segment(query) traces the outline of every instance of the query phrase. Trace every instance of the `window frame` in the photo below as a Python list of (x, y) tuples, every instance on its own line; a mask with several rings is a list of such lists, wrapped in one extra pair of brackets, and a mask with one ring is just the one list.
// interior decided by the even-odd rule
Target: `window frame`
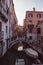
[(37, 14), (37, 18), (41, 18), (41, 14)]
[(8, 31), (8, 26), (6, 26), (6, 34)]
[(29, 40), (32, 40), (32, 36), (29, 36)]
[(37, 34), (41, 34), (41, 28), (37, 28)]
[(31, 14), (30, 12), (28, 15), (29, 18), (32, 18), (33, 16), (32, 12)]
[(32, 20), (30, 20), (28, 24), (32, 24)]

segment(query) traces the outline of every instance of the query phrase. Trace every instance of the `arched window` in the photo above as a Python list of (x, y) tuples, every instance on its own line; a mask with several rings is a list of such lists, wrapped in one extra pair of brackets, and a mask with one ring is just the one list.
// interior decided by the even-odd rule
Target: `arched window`
[(29, 15), (28, 13), (28, 17), (31, 17), (29, 18), (33, 17), (33, 15), (31, 12)]
[(41, 18), (41, 14), (37, 14), (37, 18)]

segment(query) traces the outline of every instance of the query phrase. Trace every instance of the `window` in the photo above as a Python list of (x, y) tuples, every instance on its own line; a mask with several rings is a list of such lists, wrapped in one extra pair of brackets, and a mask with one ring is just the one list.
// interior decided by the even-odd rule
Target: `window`
[(32, 36), (31, 37), (30, 35), (29, 40), (32, 40)]
[(37, 18), (41, 18), (41, 14), (37, 14)]
[(43, 19), (43, 15), (42, 13), (42, 17)]
[(40, 20), (37, 22), (40, 23)]
[(6, 32), (7, 34), (8, 27), (7, 25), (6, 28)]
[(41, 29), (39, 28), (37, 28), (37, 34), (40, 34), (41, 33)]
[(17, 23), (15, 19), (14, 20), (15, 25)]
[(32, 24), (32, 20), (31, 21), (30, 19), (29, 24)]
[(29, 33), (32, 33), (32, 29), (31, 30), (30, 28)]
[(9, 14), (9, 7), (7, 10), (7, 14)]
[(28, 21), (32, 23), (32, 20)]
[(33, 17), (33, 14), (28, 14), (28, 17), (31, 17), (29, 18)]

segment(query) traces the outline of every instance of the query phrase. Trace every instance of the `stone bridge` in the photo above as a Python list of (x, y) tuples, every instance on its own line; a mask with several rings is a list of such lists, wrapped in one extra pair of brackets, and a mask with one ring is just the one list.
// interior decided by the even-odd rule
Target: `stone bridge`
[(30, 43), (29, 40), (24, 37), (20, 37), (22, 38), (18, 38), (10, 43), (10, 48), (14, 46), (15, 44), (24, 42), (25, 43), (29, 45), (30, 47), (31, 48), (38, 52), (39, 56), (39, 57), (42, 61), (43, 62), (42, 58), (43, 60), (43, 54), (39, 49), (38, 51), (39, 46), (37, 49), (35, 44), (34, 46), (33, 43)]

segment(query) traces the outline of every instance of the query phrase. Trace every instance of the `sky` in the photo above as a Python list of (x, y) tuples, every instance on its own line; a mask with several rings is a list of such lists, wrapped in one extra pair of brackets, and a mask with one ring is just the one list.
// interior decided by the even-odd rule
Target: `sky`
[(30, 11), (34, 9), (32, 8), (35, 8), (37, 12), (37, 9), (39, 11), (43, 11), (43, 0), (13, 0), (14, 4), (14, 6), (16, 14), (18, 21), (18, 25), (22, 25), (21, 26), (23, 25), (23, 21), (25, 17), (26, 13), (26, 11)]

